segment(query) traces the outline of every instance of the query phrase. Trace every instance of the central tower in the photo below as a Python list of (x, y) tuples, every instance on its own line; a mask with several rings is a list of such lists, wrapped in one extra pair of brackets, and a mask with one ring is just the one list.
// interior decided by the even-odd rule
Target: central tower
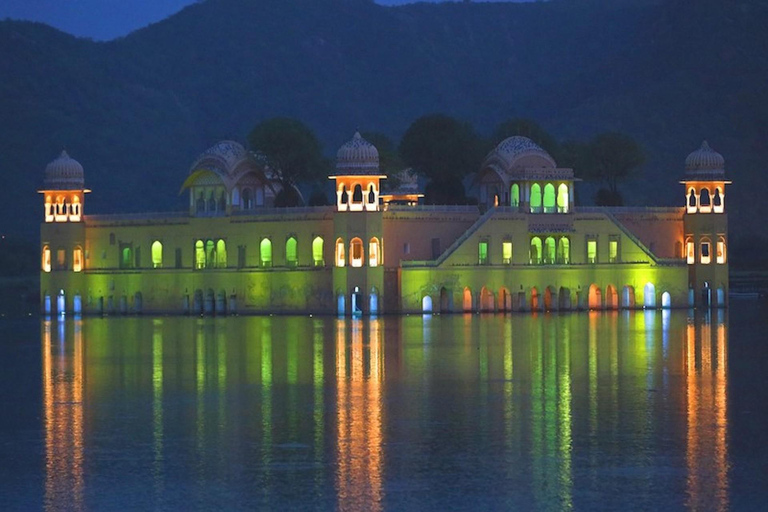
[(383, 264), (382, 215), (379, 203), (380, 181), (386, 177), (380, 173), (378, 152), (374, 145), (364, 139), (357, 131), (353, 138), (340, 147), (337, 153), (336, 173), (328, 177), (335, 181), (337, 211), (334, 217), (334, 232), (335, 244), (333, 278), (338, 314), (376, 314), (381, 312), (384, 272)]

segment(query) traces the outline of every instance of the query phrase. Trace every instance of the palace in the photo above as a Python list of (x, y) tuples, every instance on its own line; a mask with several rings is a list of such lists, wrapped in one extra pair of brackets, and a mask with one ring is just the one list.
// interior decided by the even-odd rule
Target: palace
[(404, 173), (397, 190), (383, 191), (378, 150), (357, 133), (338, 150), (334, 182), (336, 205), (321, 207), (274, 208), (279, 185), (264, 162), (235, 142), (220, 141), (195, 160), (181, 189), (189, 194), (189, 210), (182, 212), (86, 216), (84, 168), (64, 152), (46, 167), (43, 190), (44, 218), (41, 228), (41, 310), (46, 314), (236, 314), (301, 313), (350, 315), (361, 314), (533, 311), (691, 307), (726, 307), (728, 299), (727, 222), (723, 157), (705, 143), (687, 157), (680, 188), (683, 207), (575, 207), (573, 169), (559, 168), (552, 157), (529, 139), (517, 136), (506, 139), (489, 153), (475, 177), (478, 205), (465, 206), (422, 205), (415, 177)]

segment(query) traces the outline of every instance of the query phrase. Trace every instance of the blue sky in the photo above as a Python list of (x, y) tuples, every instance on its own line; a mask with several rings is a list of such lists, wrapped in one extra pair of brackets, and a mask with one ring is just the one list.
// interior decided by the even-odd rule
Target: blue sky
[[(176, 12), (185, 6), (194, 3), (195, 0), (0, 0), (0, 19), (9, 18), (39, 21), (76, 35), (101, 40), (111, 39), (126, 34), (131, 31), (162, 19)], [(409, 3), (409, 0), (376, 0), (379, 4), (390, 5)], [(500, 0), (504, 1), (531, 1), (529, 0)]]

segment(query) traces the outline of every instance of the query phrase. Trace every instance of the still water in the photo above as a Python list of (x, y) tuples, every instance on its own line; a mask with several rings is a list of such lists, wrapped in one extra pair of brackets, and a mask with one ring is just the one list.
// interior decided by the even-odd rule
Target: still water
[(742, 302), (725, 311), (706, 315), (677, 311), (480, 316), (388, 317), (358, 320), (317, 317), (158, 318), (4, 319), (0, 324), (0, 507), (4, 510), (246, 509), (315, 510), (697, 509), (708, 510), (759, 508), (768, 503), (768, 401), (767, 356), (768, 308), (757, 302)]

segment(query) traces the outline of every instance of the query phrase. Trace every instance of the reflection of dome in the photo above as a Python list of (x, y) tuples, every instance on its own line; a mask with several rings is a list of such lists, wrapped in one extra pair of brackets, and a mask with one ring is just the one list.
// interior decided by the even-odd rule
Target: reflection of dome
[(722, 155), (712, 149), (706, 141), (703, 141), (701, 147), (689, 154), (685, 161), (685, 168), (687, 173), (704, 173), (708, 174), (717, 173), (724, 173), (724, 159)]
[(374, 145), (362, 138), (359, 132), (356, 132), (351, 140), (342, 145), (337, 153), (336, 175), (379, 175), (379, 156), (378, 151)]
[(72, 190), (84, 188), (84, 171), (82, 165), (77, 161), (69, 156), (66, 151), (62, 151), (61, 155), (46, 166), (44, 182), (46, 189), (68, 190)]

